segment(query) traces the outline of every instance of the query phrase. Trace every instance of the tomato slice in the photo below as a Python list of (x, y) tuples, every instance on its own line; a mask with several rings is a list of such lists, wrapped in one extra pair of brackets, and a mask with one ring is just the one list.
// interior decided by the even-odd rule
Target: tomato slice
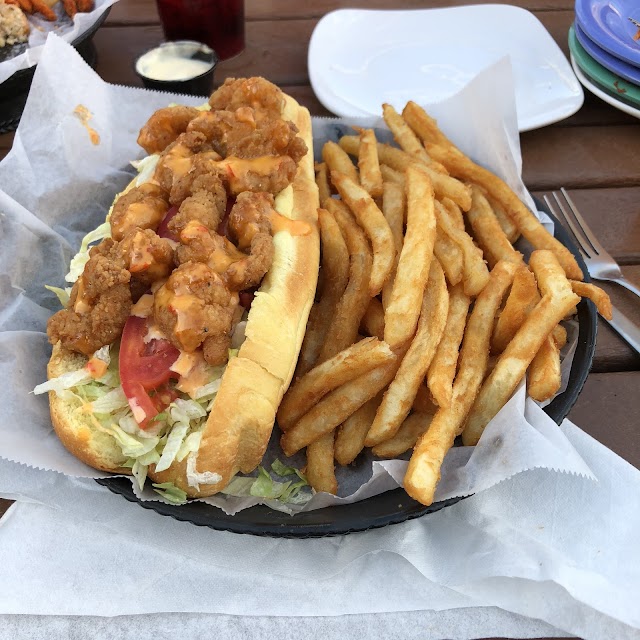
[(168, 224), (172, 219), (178, 212), (178, 206), (171, 206), (168, 210), (163, 219), (158, 227), (157, 231), (157, 235), (160, 237), (169, 239), (178, 242), (179, 238), (171, 231), (168, 228)]
[[(119, 370), (122, 387), (132, 409), (134, 417), (142, 429), (148, 428), (154, 417), (170, 404), (175, 397), (165, 384), (173, 377), (179, 376), (169, 369), (179, 356), (179, 351), (167, 340), (152, 340), (147, 343), (143, 342), (148, 330), (147, 319), (131, 315), (125, 324), (121, 341), (119, 359)], [(154, 391), (153, 397), (147, 392)]]

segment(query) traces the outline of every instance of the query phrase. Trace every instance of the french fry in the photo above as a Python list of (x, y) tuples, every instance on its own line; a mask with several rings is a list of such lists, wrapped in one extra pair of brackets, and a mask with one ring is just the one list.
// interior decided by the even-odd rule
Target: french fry
[(360, 181), (364, 189), (370, 194), (373, 199), (383, 195), (383, 180), (377, 150), (377, 141), (373, 129), (364, 129), (360, 131), (360, 144), (358, 158), (358, 166), (360, 173)]
[(350, 416), (345, 421), (337, 430), (336, 434), (334, 455), (337, 462), (342, 465), (347, 465), (354, 461), (359, 454), (363, 449), (366, 435), (372, 423), (383, 395), (379, 394), (367, 402)]
[(440, 469), (445, 456), (461, 429), (484, 377), (488, 358), (492, 321), (506, 291), (513, 279), (516, 269), (512, 263), (499, 262), (491, 272), (490, 279), (486, 286), (476, 299), (465, 330), (460, 356), (458, 373), (454, 383), (452, 400), (449, 406), (438, 409), (427, 431), (416, 443), (404, 480), (404, 487), (409, 495), (423, 504), (429, 505), (433, 502), (436, 485), (440, 477)]
[(429, 274), (436, 234), (436, 221), (434, 211), (433, 191), (428, 176), (411, 166), (406, 172), (407, 202), (407, 226), (404, 244), (398, 262), (396, 274), (391, 294), (385, 312), (385, 339), (391, 346), (403, 344), (412, 338), (417, 326), (424, 290)]
[(511, 290), (504, 306), (496, 322), (493, 333), (491, 345), (492, 353), (502, 353), (528, 315), (538, 302), (540, 298), (535, 278), (533, 274), (526, 265), (522, 265), (516, 273)]
[(334, 459), (334, 430), (310, 444), (306, 450), (307, 463), (305, 471), (306, 478), (313, 489), (318, 492), (325, 492), (336, 495), (338, 487), (335, 474)]
[(342, 384), (359, 377), (373, 369), (396, 359), (395, 355), (386, 343), (380, 341), (376, 338), (365, 338), (338, 353), (328, 360), (323, 361), (292, 385), (284, 396), (279, 408), (277, 416), (279, 425), (283, 431), (287, 430), (315, 404), (328, 393)]
[(453, 223), (448, 213), (440, 202), (436, 201), (435, 206), (435, 211), (438, 227), (453, 241), (459, 246), (463, 253), (463, 283), (465, 293), (470, 296), (477, 296), (489, 280), (489, 271), (483, 259), (481, 250), (475, 246), (470, 236), (456, 227)]
[(552, 333), (555, 342), (558, 348), (561, 349), (566, 345), (567, 341), (567, 330), (563, 326), (559, 324), (554, 329)]
[(401, 351), (396, 360), (377, 368), (362, 376), (337, 388), (323, 398), (290, 429), (284, 433), (280, 441), (283, 452), (288, 456), (292, 455), (315, 440), (332, 431), (369, 400), (374, 397), (391, 382), (397, 371), (402, 355)]
[(392, 232), (384, 216), (369, 194), (357, 183), (344, 174), (332, 170), (331, 179), (343, 199), (348, 205), (365, 231), (371, 242), (373, 250), (373, 261), (369, 286), (369, 296), (373, 297), (380, 293), (384, 283), (392, 269), (394, 260), (394, 242)]
[(451, 401), (453, 384), (456, 371), (460, 346), (463, 336), (470, 304), (470, 297), (465, 294), (462, 284), (450, 288), (449, 309), (445, 329), (427, 374), (427, 385), (439, 407), (448, 407)]
[(326, 201), (327, 208), (334, 216), (343, 234), (350, 255), (349, 278), (348, 283), (334, 310), (319, 356), (318, 361), (323, 362), (355, 342), (362, 317), (365, 313), (370, 299), (368, 290), (372, 265), (372, 256), (366, 236), (354, 219), (345, 204), (333, 198)]
[(565, 316), (568, 310), (577, 304), (579, 297), (574, 294), (557, 257), (553, 252), (546, 250), (536, 250), (531, 254), (530, 265), (533, 270), (543, 297), (526, 318), (514, 337), (503, 352), (490, 376), (485, 380), (470, 412), (463, 436), (464, 445), (473, 445), (477, 443), (489, 421), (494, 417), (511, 396), (545, 339)]
[(42, 0), (31, 0), (33, 7), (34, 12), (40, 13), (46, 20), (51, 21), (56, 21), (57, 17), (54, 11)]
[(357, 169), (348, 154), (335, 142), (329, 141), (323, 145), (322, 152), (322, 158), (327, 167), (329, 176), (335, 171), (345, 175), (358, 184), (359, 184), (359, 178)]
[(373, 336), (383, 340), (384, 338), (384, 310), (382, 304), (378, 298), (371, 298), (369, 304), (360, 324), (360, 329), (366, 336)]
[(464, 265), (464, 259), (462, 249), (448, 236), (443, 232), (442, 228), (438, 228), (436, 232), (436, 239), (434, 247), (434, 254), (440, 262), (445, 273), (448, 282), (452, 285), (456, 285), (461, 282), (463, 277)]
[(452, 144), (440, 130), (435, 119), (428, 115), (425, 110), (413, 101), (408, 101), (402, 112), (402, 116), (407, 123), (411, 128), (423, 142), (429, 142), (445, 146)]
[(316, 364), (340, 299), (345, 291), (349, 278), (350, 261), (348, 249), (339, 226), (332, 214), (323, 209), (318, 209), (322, 247), (322, 262), (323, 284), (321, 297), (318, 303), (313, 306), (309, 318), (298, 362), (296, 374), (299, 377), (305, 374)]
[(612, 320), (612, 306), (611, 301), (607, 293), (599, 287), (592, 284), (571, 280), (572, 291), (581, 297), (585, 297), (591, 300), (596, 306), (599, 314), (608, 320)]
[(393, 237), (395, 250), (393, 267), (389, 276), (383, 286), (382, 295), (383, 306), (386, 308), (390, 299), (398, 263), (402, 249), (404, 239), (405, 199), (404, 188), (398, 184), (391, 182), (385, 182), (383, 186), (383, 191), (382, 210), (391, 230)]
[(426, 432), (433, 418), (433, 414), (426, 414), (414, 412), (407, 417), (393, 437), (379, 444), (372, 448), (372, 453), (381, 458), (392, 459), (398, 457), (413, 447), (421, 435)]
[(500, 204), (488, 193), (483, 188), (483, 193), (493, 211), (495, 216), (509, 241), (514, 245), (520, 236), (520, 233), (516, 224), (504, 210)]
[(427, 144), (426, 148), (430, 155), (442, 163), (449, 171), (451, 175), (471, 183), (477, 183), (484, 187), (500, 205), (517, 226), (520, 232), (536, 249), (548, 249), (554, 252), (569, 277), (578, 280), (582, 280), (583, 274), (572, 253), (546, 230), (537, 218), (521, 201), (505, 182), (489, 171), (477, 165), (455, 147), (444, 148), (438, 145)]
[(557, 393), (561, 385), (561, 377), (560, 350), (552, 332), (546, 338), (530, 364), (527, 373), (527, 394), (535, 400), (542, 402), (551, 398)]
[(500, 260), (512, 261), (517, 264), (522, 264), (523, 260), (522, 254), (515, 250), (505, 234), (488, 202), (478, 187), (472, 184), (472, 206), (466, 214), (471, 226), (475, 240), (482, 250), (491, 268)]
[(382, 176), (384, 182), (391, 182), (399, 184), (404, 190), (404, 185), (405, 181), (403, 172), (394, 169), (385, 164), (381, 164), (380, 167)]
[(394, 379), (386, 392), (365, 440), (365, 445), (372, 447), (394, 436), (409, 413), (421, 382), (425, 375), (433, 358), (443, 333), (447, 318), (449, 303), (449, 296), (443, 270), (438, 260), (433, 260), (431, 264), (429, 278), (423, 299), (421, 311), (416, 334), (402, 362)]
[[(441, 165), (427, 165), (420, 163), (411, 155), (399, 149), (386, 144), (378, 143), (378, 154), (381, 164), (386, 165), (397, 171), (404, 172), (409, 166), (414, 165), (427, 173), (432, 181), (435, 194), (438, 199), (448, 197), (465, 211), (471, 206), (470, 189), (465, 184), (441, 171)], [(358, 136), (343, 136), (338, 144), (350, 155), (357, 156), (360, 144)]]
[(450, 217), (455, 226), (462, 231), (466, 231), (465, 223), (462, 211), (461, 211), (459, 206), (454, 202), (448, 198), (442, 198), (440, 201), (444, 208), (449, 214)]
[(384, 104), (382, 106), (384, 119), (400, 148), (421, 162), (430, 165), (431, 159), (415, 134), (403, 119), (390, 104)]
[(331, 187), (329, 181), (327, 165), (324, 163), (316, 163), (315, 168), (316, 180), (316, 184), (318, 188), (320, 205), (323, 206), (324, 201), (332, 196)]

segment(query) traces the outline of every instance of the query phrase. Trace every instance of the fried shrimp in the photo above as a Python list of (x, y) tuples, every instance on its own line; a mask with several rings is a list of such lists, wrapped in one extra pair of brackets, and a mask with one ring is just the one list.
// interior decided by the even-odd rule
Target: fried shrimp
[(162, 152), (182, 134), (186, 131), (190, 121), (200, 113), (196, 108), (185, 106), (174, 106), (160, 109), (155, 112), (141, 129), (137, 140), (138, 144), (150, 154)]
[(249, 255), (244, 258), (229, 265), (224, 274), (224, 278), (231, 290), (241, 291), (258, 285), (271, 266), (274, 255), (274, 250), (273, 239), (269, 233), (256, 233), (251, 242)]
[(179, 205), (189, 196), (201, 191), (208, 191), (216, 201), (216, 208), (223, 212), (226, 206), (227, 197), (225, 183), (225, 174), (216, 161), (217, 155), (214, 160), (213, 152), (203, 152), (192, 157), (191, 167), (187, 173), (175, 179), (171, 189), (170, 200), (172, 204)]
[(156, 322), (165, 335), (177, 348), (190, 352), (198, 348), (207, 338), (230, 335), (234, 312), (238, 302), (238, 295), (231, 292), (226, 285), (222, 277), (205, 264), (189, 262), (178, 267), (155, 294), (153, 315)]
[(117, 257), (117, 245), (113, 240), (107, 239), (90, 251), (90, 258), (86, 265), (83, 273), (73, 287), (68, 308), (58, 312), (49, 319), (47, 326), (47, 333), (52, 344), (61, 342), (63, 347), (89, 356), (103, 346), (111, 343), (119, 337), (130, 312), (132, 302), (129, 284), (131, 276)]
[(297, 135), (298, 131), (293, 123), (284, 121), (279, 117), (259, 117), (253, 108), (243, 107), (233, 111), (204, 111), (189, 123), (187, 131), (196, 131), (204, 134), (212, 146), (222, 157), (233, 156), (241, 158), (254, 158), (268, 155), (279, 156), (288, 155), (297, 163), (307, 152), (306, 143)]
[(245, 249), (250, 246), (254, 237), (258, 233), (271, 233), (271, 223), (270, 219), (274, 211), (274, 197), (269, 193), (259, 193), (245, 192), (238, 196), (229, 216), (229, 229), (237, 240), (239, 249)]
[(263, 78), (256, 77), (245, 79), (238, 79), (228, 78), (211, 96), (209, 102), (212, 110), (227, 110), (234, 111), (239, 108), (248, 106), (261, 114), (268, 114), (274, 116), (280, 116), (284, 100), (281, 90), (273, 84)]
[(174, 264), (172, 248), (168, 240), (161, 238), (153, 231), (149, 229), (135, 229), (128, 233), (120, 243), (118, 249), (126, 268), (137, 282), (147, 285), (167, 277), (172, 271)]
[(151, 183), (145, 183), (139, 186), (135, 187), (119, 197), (114, 206), (111, 214), (110, 221), (112, 236), (115, 240), (122, 240), (127, 233), (136, 228), (155, 230), (166, 214), (169, 207), (167, 192), (159, 186)]
[(297, 169), (297, 165), (291, 157), (287, 156), (276, 157), (270, 156), (263, 156), (258, 158), (246, 159), (229, 157), (219, 162), (218, 166), (224, 170), (229, 187), (229, 192), (233, 195), (238, 195), (246, 191), (259, 192), (267, 192), (275, 195), (285, 189), (294, 179)]

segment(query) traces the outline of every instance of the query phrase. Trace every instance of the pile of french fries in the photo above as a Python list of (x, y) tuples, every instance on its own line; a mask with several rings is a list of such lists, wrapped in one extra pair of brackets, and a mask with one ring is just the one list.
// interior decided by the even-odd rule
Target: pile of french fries
[[(335, 464), (350, 465), (366, 446), (381, 458), (394, 458), (413, 448), (403, 485), (410, 496), (426, 505), (431, 505), (445, 455), (460, 434), (465, 445), (475, 445), (486, 426), (508, 400), (526, 374), (528, 395), (540, 401), (553, 397), (561, 386), (560, 352), (568, 336), (561, 322), (574, 314), (581, 297), (591, 298), (605, 317), (611, 314), (610, 301), (601, 289), (582, 282), (583, 275), (571, 252), (554, 238), (502, 180), (464, 155), (439, 129), (435, 120), (411, 101), (399, 115), (390, 105), (383, 105), (383, 116), (399, 147), (379, 143), (372, 129), (325, 144), (315, 173), (322, 207), (319, 211), (322, 251), (319, 296), (311, 312), (294, 380), (278, 411), (282, 449), (287, 456), (306, 448), (308, 480), (315, 490), (336, 493)], [(527, 265), (514, 244), (521, 235), (534, 249)]]

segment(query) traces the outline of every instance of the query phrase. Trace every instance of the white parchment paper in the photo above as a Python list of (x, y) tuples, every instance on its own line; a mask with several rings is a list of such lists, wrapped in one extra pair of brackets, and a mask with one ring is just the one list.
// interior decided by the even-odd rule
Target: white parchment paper
[(20, 70), (29, 68), (38, 63), (49, 33), (53, 33), (70, 43), (74, 42), (93, 26), (109, 7), (119, 0), (95, 0), (95, 5), (93, 11), (86, 13), (77, 13), (72, 21), (64, 11), (60, 1), (52, 8), (58, 18), (54, 23), (46, 20), (39, 14), (27, 15), (31, 29), (28, 42), (8, 48), (15, 52), (20, 52), (15, 55), (0, 62), (0, 84)]
[[(75, 477), (96, 478), (106, 475), (79, 462), (63, 448), (51, 428), (46, 397), (33, 397), (31, 390), (46, 378), (46, 364), (50, 351), (44, 331), (48, 315), (59, 307), (56, 297), (43, 288), (45, 284), (62, 286), (68, 263), (85, 233), (102, 222), (114, 195), (130, 180), (129, 161), (144, 155), (136, 144), (137, 132), (154, 110), (174, 101), (197, 105), (203, 100), (105, 84), (82, 60), (75, 50), (55, 35), (46, 44), (12, 151), (0, 165), (0, 220), (3, 250), (0, 255), (0, 377), (11, 382), (0, 387), (0, 457)], [(454, 448), (446, 458), (436, 500), (482, 491), (526, 469), (540, 467), (594, 476), (551, 419), (525, 395), (523, 386), (488, 427), (478, 446)], [(430, 108), (447, 134), (475, 159), (503, 176), (527, 202), (531, 202), (520, 180), (520, 153), (512, 92), (508, 91), (513, 79), (506, 58), (478, 76), (456, 96)], [(338, 469), (340, 496), (316, 494), (304, 509), (360, 500), (399, 486), (406, 467), (406, 460), (377, 462), (365, 454), (355, 467)], [(206, 500), (231, 514), (261, 500), (219, 495)], [(86, 129), (73, 112), (80, 103), (92, 112), (90, 124), (100, 136), (100, 143), (93, 144)], [(331, 135), (337, 123), (322, 118), (313, 122), (317, 143)], [(278, 449), (275, 433), (264, 466), (276, 457), (302, 468), (303, 458), (286, 460)], [(158, 495), (146, 488), (143, 499), (160, 499)]]

